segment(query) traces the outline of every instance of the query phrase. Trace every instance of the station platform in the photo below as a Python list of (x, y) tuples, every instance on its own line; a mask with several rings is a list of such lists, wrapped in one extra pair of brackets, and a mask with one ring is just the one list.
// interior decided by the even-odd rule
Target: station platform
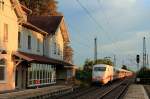
[(38, 97), (42, 98), (41, 97), (43, 98), (41, 99), (46, 99), (47, 97), (51, 97), (57, 95), (59, 95), (73, 91), (74, 90), (73, 88), (75, 87), (64, 85), (54, 85), (56, 86), (51, 86), (42, 88), (30, 89), (23, 90), (19, 91), (6, 93), (0, 94), (0, 99), (28, 99), (32, 98), (30, 99), (34, 98), (36, 99)]
[(133, 84), (131, 85), (130, 85), (128, 89), (126, 94), (125, 95), (123, 99), (149, 99), (149, 98), (145, 90), (143, 85), (137, 84)]

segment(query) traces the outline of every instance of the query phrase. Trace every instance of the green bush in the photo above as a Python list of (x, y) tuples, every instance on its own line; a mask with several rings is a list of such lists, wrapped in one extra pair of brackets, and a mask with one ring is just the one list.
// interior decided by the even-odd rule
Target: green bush
[(92, 76), (92, 72), (90, 71), (77, 71), (76, 74), (76, 79), (81, 81), (83, 85), (86, 85), (91, 83)]
[(137, 73), (137, 77), (140, 78), (150, 78), (150, 69), (149, 69), (145, 67), (141, 68)]

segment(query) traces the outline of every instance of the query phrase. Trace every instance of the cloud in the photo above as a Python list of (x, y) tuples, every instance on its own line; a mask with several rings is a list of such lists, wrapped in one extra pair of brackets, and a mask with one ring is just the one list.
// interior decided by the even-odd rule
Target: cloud
[(139, 44), (137, 43), (142, 42), (142, 37), (150, 35), (148, 33), (144, 32), (137, 32), (133, 33), (134, 35), (135, 36), (131, 36), (123, 40), (116, 41), (112, 43), (104, 45), (103, 44), (101, 48), (98, 49), (101, 49), (107, 53), (108, 52), (113, 52), (114, 54), (114, 52), (118, 54), (124, 55), (127, 54), (125, 55), (129, 54), (133, 54), (137, 53), (138, 49), (139, 45), (138, 47)]
[[(149, 38), (150, 36), (150, 24), (149, 26), (150, 18), (150, 12), (149, 14), (150, 5), (149, 7), (150, 2), (149, 0), (98, 0), (100, 1), (98, 4), (97, 0), (80, 0), (81, 3), (87, 8), (98, 23), (102, 25), (102, 27), (106, 30), (104, 31), (94, 23), (84, 10), (80, 7), (76, 0), (58, 0), (59, 2), (59, 10), (64, 13), (66, 21), (69, 25), (68, 25), (69, 30), (71, 30), (72, 41), (75, 52), (74, 54), (75, 56), (75, 63), (79, 64), (83, 63), (83, 60), (87, 57), (93, 57), (93, 48), (92, 50), (93, 44), (93, 39), (96, 35), (98, 38), (98, 44), (100, 44), (100, 49), (99, 47), (98, 53), (102, 54), (102, 56), (113, 55), (114, 53), (118, 55), (119, 55), (120, 58), (124, 56), (128, 56), (129, 54), (135, 56), (136, 53), (142, 53), (142, 39), (145, 35), (147, 38), (147, 43), (150, 42)], [(150, 49), (149, 45), (146, 49)], [(87, 49), (88, 46), (91, 50)], [(108, 34), (105, 33), (105, 31), (108, 32)], [(81, 42), (83, 44), (81, 44), (77, 42)], [(87, 45), (87, 47), (83, 46), (83, 45)], [(76, 52), (80, 52), (81, 53), (76, 53)]]
[(139, 32), (135, 32), (131, 33), (135, 35), (132, 36), (129, 36), (129, 37), (123, 40), (116, 41), (112, 43), (103, 45), (99, 48), (98, 49), (103, 51), (103, 53), (111, 53), (116, 54), (120, 56), (125, 55), (136, 55), (138, 52), (139, 54), (142, 53), (143, 47), (142, 49), (143, 45), (142, 47), (143, 41), (143, 37), (146, 37), (147, 51), (148, 52), (150, 52), (149, 50), (150, 48), (148, 45), (148, 42), (150, 42), (150, 33), (146, 31), (141, 31), (143, 32), (137, 31)]
[(135, 39), (127, 39), (129, 40), (119, 41), (111, 44), (105, 45), (102, 46), (102, 49), (107, 52), (108, 51), (114, 52), (117, 53), (125, 53), (123, 54), (127, 53), (126, 54), (130, 52), (130, 53), (134, 50), (135, 52), (135, 43), (136, 43)]

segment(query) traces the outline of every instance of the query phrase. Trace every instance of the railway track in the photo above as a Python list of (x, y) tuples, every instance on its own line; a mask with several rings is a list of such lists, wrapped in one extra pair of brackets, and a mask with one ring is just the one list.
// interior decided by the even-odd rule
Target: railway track
[[(121, 81), (118, 81), (114, 83), (111, 85), (101, 87), (99, 90), (94, 90), (96, 91), (92, 92), (89, 94), (79, 97), (78, 99), (86, 99), (84, 98), (89, 99), (105, 99), (105, 97), (104, 96), (110, 93), (113, 89), (117, 88), (120, 84), (124, 82), (125, 80)], [(114, 98), (110, 97), (112, 98), (108, 98), (111, 99), (116, 99)]]
[(123, 98), (124, 95), (128, 87), (131, 83), (131, 81), (130, 80), (126, 80), (124, 81), (112, 88), (100, 95), (97, 99), (119, 99)]
[(78, 99), (76, 98), (86, 94), (98, 89), (97, 87), (84, 87), (86, 88), (81, 88), (76, 90), (71, 93), (70, 93), (63, 95), (52, 97), (50, 98), (55, 99), (61, 99), (59, 98), (64, 99)]
[(65, 95), (54, 97), (51, 99), (120, 99), (122, 97), (126, 90), (128, 86), (132, 81), (131, 79), (126, 79), (124, 80), (120, 80), (116, 81), (111, 84), (108, 84), (104, 86), (94, 86), (86, 88), (78, 89), (78, 90), (71, 93), (69, 93)]

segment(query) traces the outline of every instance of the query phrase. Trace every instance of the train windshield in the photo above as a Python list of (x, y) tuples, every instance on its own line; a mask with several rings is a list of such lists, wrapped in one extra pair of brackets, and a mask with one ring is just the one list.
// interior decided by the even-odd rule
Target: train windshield
[(96, 67), (95, 66), (94, 71), (106, 71), (106, 67)]

